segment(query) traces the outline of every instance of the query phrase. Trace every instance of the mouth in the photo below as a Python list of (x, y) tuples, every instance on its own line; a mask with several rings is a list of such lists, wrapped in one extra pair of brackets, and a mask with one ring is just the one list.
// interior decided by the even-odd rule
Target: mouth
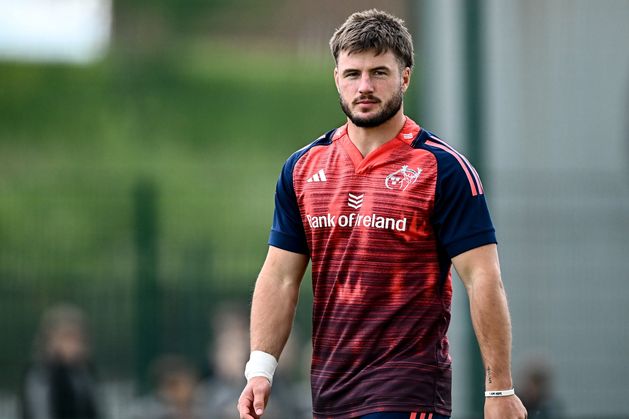
[(374, 98), (361, 98), (354, 101), (354, 104), (359, 105), (371, 105), (376, 104), (380, 102), (378, 99)]

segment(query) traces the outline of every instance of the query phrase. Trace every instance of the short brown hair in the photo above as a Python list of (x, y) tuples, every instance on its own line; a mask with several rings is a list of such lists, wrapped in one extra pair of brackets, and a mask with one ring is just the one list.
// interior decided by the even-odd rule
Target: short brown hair
[(402, 65), (412, 69), (414, 63), (412, 38), (408, 30), (404, 25), (404, 21), (385, 12), (373, 9), (351, 14), (340, 28), (336, 30), (330, 41), (330, 48), (335, 61), (338, 65), (338, 57), (343, 50), (350, 53), (374, 50), (377, 55), (391, 51)]

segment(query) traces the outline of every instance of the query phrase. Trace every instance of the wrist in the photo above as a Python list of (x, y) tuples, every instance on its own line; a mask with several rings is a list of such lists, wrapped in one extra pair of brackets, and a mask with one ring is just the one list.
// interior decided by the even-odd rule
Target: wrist
[(498, 390), (491, 390), (485, 391), (485, 397), (487, 398), (504, 397), (514, 396), (515, 394), (514, 388), (506, 388), (508, 389)]
[(512, 381), (513, 380), (507, 379), (503, 380), (494, 380), (490, 383), (486, 383), (485, 387), (485, 391), (505, 390), (514, 388), (514, 385)]
[(277, 359), (272, 355), (262, 351), (251, 351), (250, 358), (245, 367), (245, 376), (247, 380), (249, 380), (254, 377), (263, 377), (267, 379), (272, 386), (273, 381), (273, 377), (278, 364)]

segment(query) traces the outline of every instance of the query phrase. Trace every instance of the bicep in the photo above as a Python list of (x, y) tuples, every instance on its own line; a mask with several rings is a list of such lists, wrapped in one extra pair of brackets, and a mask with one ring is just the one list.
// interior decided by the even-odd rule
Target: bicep
[(264, 263), (260, 273), (260, 279), (269, 279), (278, 280), (288, 285), (295, 285), (299, 286), (303, 277), (310, 258), (306, 255), (289, 251), (274, 246), (270, 246)]
[(477, 247), (464, 252), (452, 258), (452, 262), (462, 282), (468, 290), (474, 285), (475, 281), (486, 279), (495, 279), (500, 280), (500, 269), (497, 248), (496, 244), (489, 244), (483, 246)]

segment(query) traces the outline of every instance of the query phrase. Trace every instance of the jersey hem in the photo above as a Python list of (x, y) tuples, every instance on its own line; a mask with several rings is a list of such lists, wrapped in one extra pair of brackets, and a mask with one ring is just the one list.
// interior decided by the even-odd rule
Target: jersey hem
[(450, 416), (452, 411), (451, 408), (443, 406), (428, 406), (409, 403), (403, 404), (398, 403), (394, 404), (393, 403), (389, 404), (383, 403), (361, 408), (348, 410), (339, 411), (334, 413), (320, 413), (313, 410), (313, 419), (346, 419), (355, 418), (373, 413), (392, 412), (418, 412), (429, 412), (439, 414), (439, 415)]
[(464, 238), (445, 246), (447, 252), (450, 258), (454, 257), (465, 252), (484, 245), (497, 243), (495, 232), (494, 229), (482, 232)]
[(301, 243), (297, 243), (298, 240), (293, 236), (287, 234), (276, 230), (272, 230), (269, 237), (268, 244), (275, 247), (295, 253), (307, 255), (310, 253), (308, 248), (303, 246)]

